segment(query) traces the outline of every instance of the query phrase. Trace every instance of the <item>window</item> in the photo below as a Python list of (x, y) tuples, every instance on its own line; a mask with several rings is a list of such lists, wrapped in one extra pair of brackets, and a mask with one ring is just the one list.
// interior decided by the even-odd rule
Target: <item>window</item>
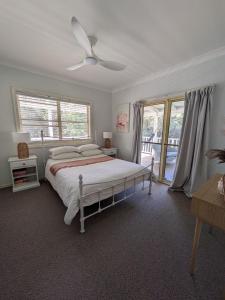
[(38, 96), (16, 92), (17, 123), (18, 130), (30, 133), (31, 141), (41, 141), (41, 131), (43, 131), (44, 139), (49, 141), (60, 140), (82, 139), (86, 139), (90, 138), (90, 104), (87, 104), (70, 102), (63, 98)]

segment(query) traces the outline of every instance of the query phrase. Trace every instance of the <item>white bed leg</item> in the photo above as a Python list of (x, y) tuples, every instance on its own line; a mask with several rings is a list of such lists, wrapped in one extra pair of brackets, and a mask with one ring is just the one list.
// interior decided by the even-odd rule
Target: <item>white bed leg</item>
[(84, 223), (84, 219), (81, 218), (80, 221), (80, 233), (85, 233)]

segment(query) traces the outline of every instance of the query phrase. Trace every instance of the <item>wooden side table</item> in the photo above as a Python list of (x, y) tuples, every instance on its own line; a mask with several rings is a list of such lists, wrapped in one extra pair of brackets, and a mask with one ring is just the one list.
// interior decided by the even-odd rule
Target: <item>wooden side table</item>
[(206, 223), (210, 225), (210, 226), (214, 226), (219, 228), (225, 231), (225, 205), (224, 196), (219, 194), (217, 190), (217, 186), (218, 182), (222, 175), (217, 174), (206, 182), (206, 183), (201, 186), (197, 192), (193, 194), (191, 209), (192, 214), (196, 215), (196, 223), (194, 237), (193, 242), (191, 264), (190, 269), (190, 273), (194, 274), (196, 258), (197, 250), (199, 242), (201, 231), (202, 223)]

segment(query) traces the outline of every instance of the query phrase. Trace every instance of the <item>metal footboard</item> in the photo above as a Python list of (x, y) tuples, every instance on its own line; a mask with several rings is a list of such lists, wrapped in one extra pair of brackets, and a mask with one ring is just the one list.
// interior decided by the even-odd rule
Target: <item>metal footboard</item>
[[(130, 176), (115, 180), (88, 184), (83, 184), (83, 176), (79, 174), (79, 191), (80, 195), (79, 199), (80, 217), (80, 232), (83, 233), (85, 232), (85, 220), (95, 215), (100, 213), (105, 210), (127, 199), (132, 196), (136, 193), (137, 187), (142, 182), (142, 189), (146, 188), (145, 187), (145, 181), (149, 179), (148, 190), (148, 194), (151, 194), (153, 174), (154, 158), (152, 158), (151, 164), (141, 170)], [(94, 212), (84, 216), (84, 208), (93, 204), (98, 202), (98, 209)], [(95, 187), (101, 184), (106, 184), (107, 186), (103, 188), (98, 189), (90, 193), (85, 193), (85, 187), (95, 186)], [(112, 201), (108, 206), (101, 207), (101, 201), (108, 198), (112, 196)], [(123, 194), (122, 198), (116, 201), (114, 196), (122, 192)], [(133, 192), (128, 195), (127, 190), (133, 188)], [(91, 204), (89, 203), (91, 199)], [(88, 202), (85, 201), (88, 199)]]

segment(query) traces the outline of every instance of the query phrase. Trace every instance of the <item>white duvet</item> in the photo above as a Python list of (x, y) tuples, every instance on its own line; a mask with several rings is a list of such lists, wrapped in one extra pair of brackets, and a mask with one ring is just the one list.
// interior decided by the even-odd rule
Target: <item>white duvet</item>
[[(45, 176), (59, 195), (67, 209), (64, 219), (64, 222), (69, 226), (79, 210), (79, 175), (81, 174), (83, 177), (83, 183), (86, 184), (98, 183), (103, 182), (103, 183), (95, 185), (87, 186), (85, 193), (89, 193), (109, 186), (108, 182), (106, 181), (119, 180), (123, 178), (131, 176), (137, 172), (141, 171), (145, 168), (140, 165), (119, 159), (115, 159), (110, 161), (97, 163), (84, 166), (66, 168), (59, 170), (55, 176), (50, 172), (50, 167), (54, 164), (61, 162), (88, 159), (85, 157), (83, 158), (58, 160), (48, 159), (46, 166), (45, 172)], [(90, 200), (84, 204), (89, 205), (97, 201), (90, 198)], [(102, 154), (102, 155), (87, 157), (90, 158), (106, 156)]]

